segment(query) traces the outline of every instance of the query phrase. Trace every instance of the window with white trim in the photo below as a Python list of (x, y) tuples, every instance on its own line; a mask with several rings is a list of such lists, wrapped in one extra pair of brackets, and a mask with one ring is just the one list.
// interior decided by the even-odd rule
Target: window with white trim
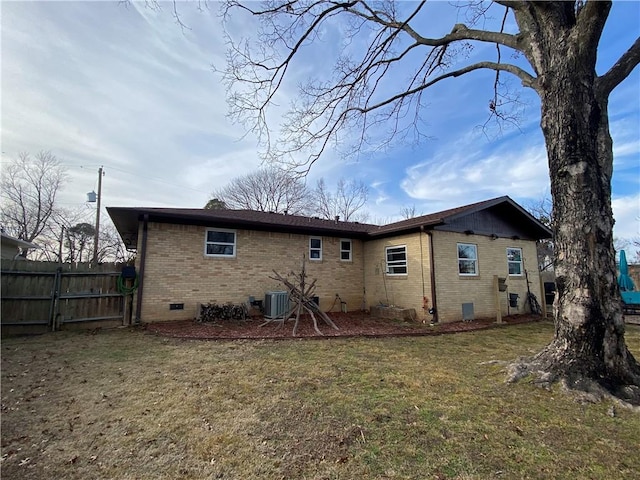
[(508, 274), (514, 276), (521, 276), (523, 271), (522, 250), (521, 248), (507, 248), (507, 256), (508, 270)]
[(352, 259), (352, 241), (349, 239), (341, 239), (340, 242), (340, 257), (341, 261), (351, 261)]
[(205, 255), (212, 257), (236, 257), (236, 234), (235, 230), (217, 229), (210, 228), (206, 230), (205, 243)]
[(386, 256), (386, 271), (387, 275), (407, 275), (408, 270), (407, 267), (407, 258), (406, 245), (402, 245), (400, 246), (390, 246), (385, 248)]
[(466, 276), (474, 276), (478, 274), (478, 266), (477, 245), (474, 244), (458, 243), (457, 248), (458, 265), (459, 275)]
[(312, 260), (318, 260), (316, 261), (322, 260), (322, 237), (310, 237), (309, 242), (309, 259)]

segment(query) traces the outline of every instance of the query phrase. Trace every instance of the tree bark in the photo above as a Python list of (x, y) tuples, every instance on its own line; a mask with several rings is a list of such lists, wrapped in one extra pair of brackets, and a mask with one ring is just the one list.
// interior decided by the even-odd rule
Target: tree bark
[[(585, 30), (578, 35), (572, 25), (576, 20), (558, 15), (556, 19), (536, 23), (543, 26), (533, 35), (532, 50), (543, 53), (544, 61), (534, 65), (538, 71), (538, 84), (536, 88), (541, 97), (541, 125), (545, 139), (550, 173), (554, 220), (555, 267), (557, 287), (554, 340), (532, 359), (516, 366), (513, 379), (533, 372), (546, 383), (562, 379), (568, 387), (582, 390), (608, 392), (632, 404), (640, 405), (640, 367), (626, 346), (624, 338), (625, 328), (616, 276), (611, 199), (611, 181), (613, 166), (612, 140), (609, 131), (606, 93), (598, 92), (595, 71), (595, 55), (599, 36)], [(544, 11), (545, 16), (555, 12)]]

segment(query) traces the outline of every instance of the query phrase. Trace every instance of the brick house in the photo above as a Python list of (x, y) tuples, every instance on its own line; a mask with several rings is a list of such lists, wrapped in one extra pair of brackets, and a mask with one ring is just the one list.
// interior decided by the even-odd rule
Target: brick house
[[(551, 237), (551, 232), (509, 197), (505, 196), (383, 226), (246, 210), (223, 210), (111, 207), (107, 209), (126, 246), (137, 250), (136, 265), (140, 281), (134, 310), (136, 320), (148, 322), (195, 318), (199, 303), (247, 302), (249, 297), (264, 298), (265, 292), (283, 289), (278, 282), (269, 278), (274, 270), (282, 274), (299, 270), (304, 255), (308, 277), (317, 279), (316, 293), (323, 311), (335, 306), (338, 295), (348, 310), (366, 309), (381, 304), (415, 309), (418, 319), (426, 320), (455, 321), (463, 318), (462, 304), (471, 304), (475, 318), (497, 316), (497, 301), (502, 315), (526, 312), (527, 272), (530, 290), (541, 300), (535, 241)], [(496, 297), (495, 276), (505, 279), (506, 290)], [(517, 306), (510, 306), (507, 294), (518, 295)]]

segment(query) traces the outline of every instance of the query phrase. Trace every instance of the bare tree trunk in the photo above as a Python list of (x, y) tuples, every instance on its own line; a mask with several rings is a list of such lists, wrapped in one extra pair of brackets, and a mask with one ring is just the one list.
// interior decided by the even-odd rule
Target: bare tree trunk
[(606, 95), (599, 95), (595, 88), (593, 59), (572, 48), (556, 49), (556, 56), (550, 55), (546, 73), (540, 76), (542, 109), (541, 124), (546, 142), (554, 204), (554, 222), (555, 268), (558, 294), (556, 298), (555, 333), (553, 342), (528, 363), (518, 365), (513, 379), (536, 371), (546, 383), (562, 378), (572, 388), (603, 393), (609, 392), (634, 404), (640, 404), (640, 367), (626, 346), (624, 339), (625, 328), (616, 277), (611, 202), (611, 180), (613, 165), (612, 141), (609, 132)]
[[(312, 165), (344, 130), (358, 133), (350, 147), (355, 151), (368, 145), (367, 129), (390, 124), (390, 138), (402, 135), (406, 114), (416, 108), (414, 126), (419, 132), (423, 95), (434, 84), (485, 68), (496, 72), (494, 85), (497, 99), (501, 73), (515, 75), (526, 88), (533, 88), (541, 98), (541, 124), (546, 141), (554, 206), (555, 261), (559, 291), (554, 341), (533, 359), (517, 364), (512, 379), (533, 372), (547, 382), (563, 379), (576, 389), (611, 393), (640, 406), (640, 367), (626, 347), (620, 297), (616, 283), (612, 235), (611, 182), (613, 158), (607, 111), (608, 96), (640, 63), (640, 37), (634, 42), (602, 76), (595, 73), (598, 48), (612, 5), (612, 1), (531, 1), (493, 0), (506, 8), (499, 31), (477, 28), (483, 21), (455, 24), (450, 32), (436, 39), (424, 36), (414, 29), (426, 1), (404, 11), (394, 2), (378, 2), (375, 7), (364, 1), (341, 3), (326, 1), (314, 2), (314, 9), (303, 8), (296, 2), (271, 2), (261, 10), (248, 1), (239, 7), (262, 18), (259, 48), (250, 53), (244, 43), (232, 44), (226, 79), (233, 86), (240, 84), (246, 93), (232, 99), (232, 116), (241, 120), (254, 116), (253, 129), (268, 136), (266, 111), (283, 82), (294, 56), (299, 56), (305, 45), (333, 16), (350, 15), (358, 26), (347, 30), (346, 37), (351, 42), (366, 30), (359, 25), (369, 24), (376, 34), (365, 40), (368, 44), (367, 54), (342, 57), (334, 65), (334, 76), (299, 88), (304, 101), (292, 106), (282, 127), (282, 143), (266, 143), (270, 158), (296, 157), (308, 147), (312, 148), (303, 167)], [(405, 52), (426, 46), (424, 61), (414, 71), (413, 78), (391, 94), (381, 87), (392, 71), (405, 72)], [(497, 45), (496, 62), (486, 57), (474, 63), (450, 62), (449, 55), (466, 42)], [(505, 62), (501, 47), (523, 53), (529, 66)], [(505, 104), (496, 99), (489, 107), (496, 118), (509, 119)], [(483, 2), (466, 2), (477, 19), (489, 19)], [(512, 12), (519, 27), (517, 33), (507, 33), (507, 24)], [(275, 45), (288, 55), (273, 56), (270, 49), (260, 48), (266, 44)], [(404, 34), (410, 43), (395, 43)], [(238, 2), (228, 2), (228, 10), (238, 7)], [(406, 51), (399, 55), (398, 45), (408, 46)]]

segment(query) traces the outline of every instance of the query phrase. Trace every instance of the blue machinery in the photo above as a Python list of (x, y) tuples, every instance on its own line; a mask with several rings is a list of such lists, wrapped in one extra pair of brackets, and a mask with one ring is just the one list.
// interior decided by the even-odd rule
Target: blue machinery
[(628, 264), (626, 258), (626, 254), (624, 250), (620, 250), (620, 261), (618, 281), (623, 304), (623, 312), (626, 314), (640, 314), (640, 291), (636, 291), (634, 283), (629, 274)]

